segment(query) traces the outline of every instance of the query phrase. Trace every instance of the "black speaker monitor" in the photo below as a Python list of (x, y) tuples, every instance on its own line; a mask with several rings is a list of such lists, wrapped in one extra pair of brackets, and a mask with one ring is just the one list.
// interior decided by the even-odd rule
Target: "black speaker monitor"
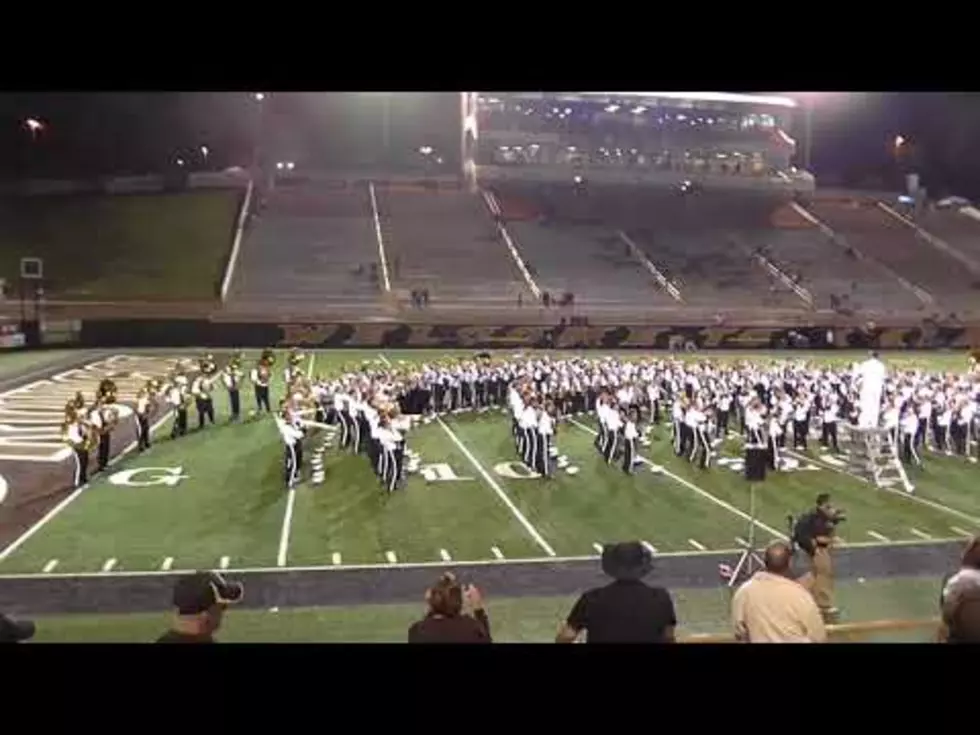
[(745, 455), (745, 476), (747, 481), (754, 482), (761, 482), (765, 480), (767, 475), (768, 465), (767, 450), (762, 447), (747, 447)]

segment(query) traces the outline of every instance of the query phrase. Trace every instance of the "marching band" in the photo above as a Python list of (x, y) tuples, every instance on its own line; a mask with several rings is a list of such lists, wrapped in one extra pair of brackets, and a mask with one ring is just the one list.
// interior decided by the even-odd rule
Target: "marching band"
[[(638, 444), (646, 442), (646, 431), (664, 417), (671, 429), (673, 452), (707, 471), (720, 443), (732, 433), (765, 450), (771, 470), (780, 469), (780, 453), (789, 449), (807, 451), (811, 435), (826, 449), (838, 451), (838, 423), (856, 423), (861, 408), (859, 382), (853, 371), (787, 362), (766, 366), (755, 363), (648, 359), (521, 357), (494, 359), (489, 355), (404, 366), (360, 365), (331, 378), (305, 376), (302, 353), (293, 349), (282, 372), (287, 390), (274, 415), (285, 442), (285, 477), (288, 487), (298, 483), (303, 465), (303, 440), (311, 428), (330, 427), (338, 432), (340, 450), (366, 457), (385, 492), (403, 488), (406, 470), (416, 464), (415, 456), (406, 446), (408, 432), (420, 417), (496, 409), (510, 413), (517, 457), (530, 469), (546, 479), (553, 475), (558, 427), (568, 418), (594, 412), (598, 420), (597, 450), (608, 465), (621, 461), (621, 471), (631, 475), (641, 461)], [(980, 422), (980, 369), (973, 354), (969, 374), (957, 375), (908, 370), (888, 376), (883, 385), (881, 423), (890, 433), (904, 463), (920, 463), (925, 449), (978, 461)], [(187, 410), (195, 402), (199, 429), (215, 421), (212, 390), (219, 379), (229, 394), (230, 421), (240, 420), (240, 390), (246, 379), (240, 352), (221, 371), (210, 353), (194, 364), (178, 362), (164, 381), (148, 380), (135, 397), (135, 417), (138, 449), (150, 448), (150, 420), (164, 404), (173, 414), (172, 438), (187, 434)], [(63, 434), (76, 460), (75, 485), (85, 484), (90, 453), (96, 447), (98, 469), (108, 466), (112, 433), (119, 421), (115, 383), (106, 379), (89, 407), (80, 394), (66, 406)], [(255, 393), (256, 413), (269, 412), (275, 353), (265, 349), (249, 375)]]

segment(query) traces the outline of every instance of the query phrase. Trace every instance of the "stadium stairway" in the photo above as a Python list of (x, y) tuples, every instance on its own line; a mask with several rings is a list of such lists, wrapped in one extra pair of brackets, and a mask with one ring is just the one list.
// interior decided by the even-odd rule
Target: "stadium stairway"
[(836, 297), (837, 308), (870, 312), (883, 312), (891, 309), (916, 310), (922, 303), (894, 278), (851, 254), (820, 231), (815, 223), (805, 218), (789, 204), (776, 208), (771, 219), (771, 227), (750, 233), (749, 238), (761, 247), (765, 256), (788, 275), (799, 277), (799, 284), (812, 293), (815, 309), (833, 309), (832, 298)]
[(730, 194), (715, 197), (701, 196), (694, 199), (684, 199), (671, 192), (647, 192), (636, 195), (632, 200), (620, 195), (607, 201), (606, 219), (620, 225), (625, 233), (678, 288), (684, 301), (690, 305), (722, 309), (730, 307), (805, 310), (810, 308), (793, 287), (767, 266), (767, 262), (779, 271), (788, 272), (781, 263), (752, 256), (759, 249), (758, 232), (766, 229), (768, 212), (772, 205), (770, 201)]
[(938, 305), (963, 313), (976, 309), (980, 279), (973, 275), (956, 260), (918, 237), (914, 229), (890, 216), (873, 201), (846, 200), (813, 198), (806, 209), (856, 249), (889, 268), (899, 276), (927, 292)]
[(381, 303), (381, 288), (377, 271), (378, 255), (368, 195), (365, 189), (320, 190), (310, 185), (296, 187), (283, 187), (267, 192), (257, 212), (248, 225), (242, 244), (237, 270), (228, 300), (239, 305), (269, 301), (314, 307), (327, 303), (357, 306), (373, 306)]
[(917, 217), (916, 224), (932, 236), (938, 238), (970, 261), (980, 266), (980, 221), (961, 211), (953, 210), (926, 210)]
[(467, 308), (514, 306), (519, 295), (528, 300), (532, 298), (522, 277), (481, 198), (470, 192), (451, 190), (427, 191), (392, 190), (376, 186), (375, 191), (379, 220), (393, 288), (398, 298), (407, 304), (412, 290), (428, 288), (433, 307), (449, 306)]

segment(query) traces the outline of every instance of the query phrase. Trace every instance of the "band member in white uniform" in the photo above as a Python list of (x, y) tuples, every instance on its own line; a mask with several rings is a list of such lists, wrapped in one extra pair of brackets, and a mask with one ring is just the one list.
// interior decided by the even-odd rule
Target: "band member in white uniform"
[(622, 469), (627, 474), (633, 474), (635, 464), (637, 458), (636, 445), (639, 435), (635, 420), (633, 416), (624, 413), (622, 417), (625, 421), (623, 430), (624, 448), (624, 456)]
[(280, 412), (275, 418), (285, 445), (284, 464), (284, 472), (287, 489), (292, 489), (299, 482), (302, 465), (302, 441), (304, 434), (301, 423), (297, 414), (291, 407), (285, 399), (282, 403)]
[(839, 453), (837, 425), (839, 418), (839, 409), (836, 399), (829, 398), (822, 413), (821, 436), (821, 444), (832, 449), (834, 453)]
[(607, 463), (611, 463), (615, 457), (618, 446), (623, 425), (623, 420), (619, 411), (610, 406), (606, 411), (606, 443), (604, 448), (603, 455)]
[(137, 433), (137, 448), (139, 452), (149, 449), (151, 444), (149, 417), (156, 408), (155, 383), (150, 379), (137, 394), (135, 410), (135, 418)]
[(808, 399), (800, 395), (796, 400), (793, 410), (793, 445), (794, 449), (798, 449), (807, 450), (807, 443), (809, 431), (810, 413), (810, 407)]
[(770, 417), (768, 429), (768, 443), (767, 447), (769, 468), (776, 471), (779, 465), (779, 440), (782, 435), (783, 428), (778, 419), (774, 415)]
[(66, 420), (63, 431), (63, 438), (73, 451), (73, 455), (75, 462), (73, 477), (73, 488), (77, 489), (88, 482), (88, 469), (90, 452), (93, 442), (93, 429), (85, 422), (82, 411), (74, 410), (66, 414)]
[(264, 410), (271, 413), (269, 388), (271, 377), (271, 370), (266, 360), (261, 360), (258, 364), (251, 372), (250, 378), (254, 388), (257, 411), (260, 413)]
[(859, 400), (858, 427), (862, 429), (873, 429), (878, 428), (882, 396), (887, 373), (887, 369), (879, 357), (877, 352), (872, 352), (871, 357), (857, 367), (856, 374), (860, 395)]
[(901, 444), (901, 461), (906, 464), (913, 463), (921, 467), (921, 460), (916, 450), (915, 441), (915, 437), (919, 427), (918, 417), (914, 408), (910, 407), (902, 416), (900, 420)]
[(679, 457), (683, 455), (684, 444), (683, 439), (685, 433), (684, 428), (685, 409), (684, 400), (675, 396), (671, 407), (672, 421), (672, 440), (675, 454)]
[(522, 460), (525, 465), (530, 468), (534, 469), (537, 452), (537, 411), (535, 405), (535, 399), (531, 398), (525, 406), (521, 414), (519, 423), (523, 438), (522, 445)]
[(707, 468), (711, 451), (710, 438), (707, 431), (707, 415), (703, 409), (700, 401), (696, 401), (692, 407), (687, 413), (685, 420), (691, 436), (691, 448), (688, 457), (689, 461), (696, 463), (702, 470)]
[(554, 419), (552, 413), (554, 409), (552, 405), (548, 404), (545, 409), (541, 411), (537, 426), (538, 440), (540, 445), (538, 453), (539, 458), (537, 470), (543, 477), (550, 478), (552, 473), (551, 460), (551, 450), (553, 442), (554, 428)]
[(228, 394), (231, 414), (229, 419), (234, 422), (240, 420), (240, 389), (244, 374), (240, 364), (240, 358), (236, 356), (230, 362), (226, 368), (222, 373), (222, 379)]

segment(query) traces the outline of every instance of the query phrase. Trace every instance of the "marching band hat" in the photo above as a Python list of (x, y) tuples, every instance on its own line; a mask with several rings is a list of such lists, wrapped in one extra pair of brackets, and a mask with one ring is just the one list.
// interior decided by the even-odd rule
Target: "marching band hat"
[(173, 603), (180, 615), (195, 615), (204, 612), (217, 605), (225, 606), (239, 603), (245, 594), (242, 583), (226, 581), (218, 572), (197, 572), (179, 579), (174, 587), (173, 596)]

